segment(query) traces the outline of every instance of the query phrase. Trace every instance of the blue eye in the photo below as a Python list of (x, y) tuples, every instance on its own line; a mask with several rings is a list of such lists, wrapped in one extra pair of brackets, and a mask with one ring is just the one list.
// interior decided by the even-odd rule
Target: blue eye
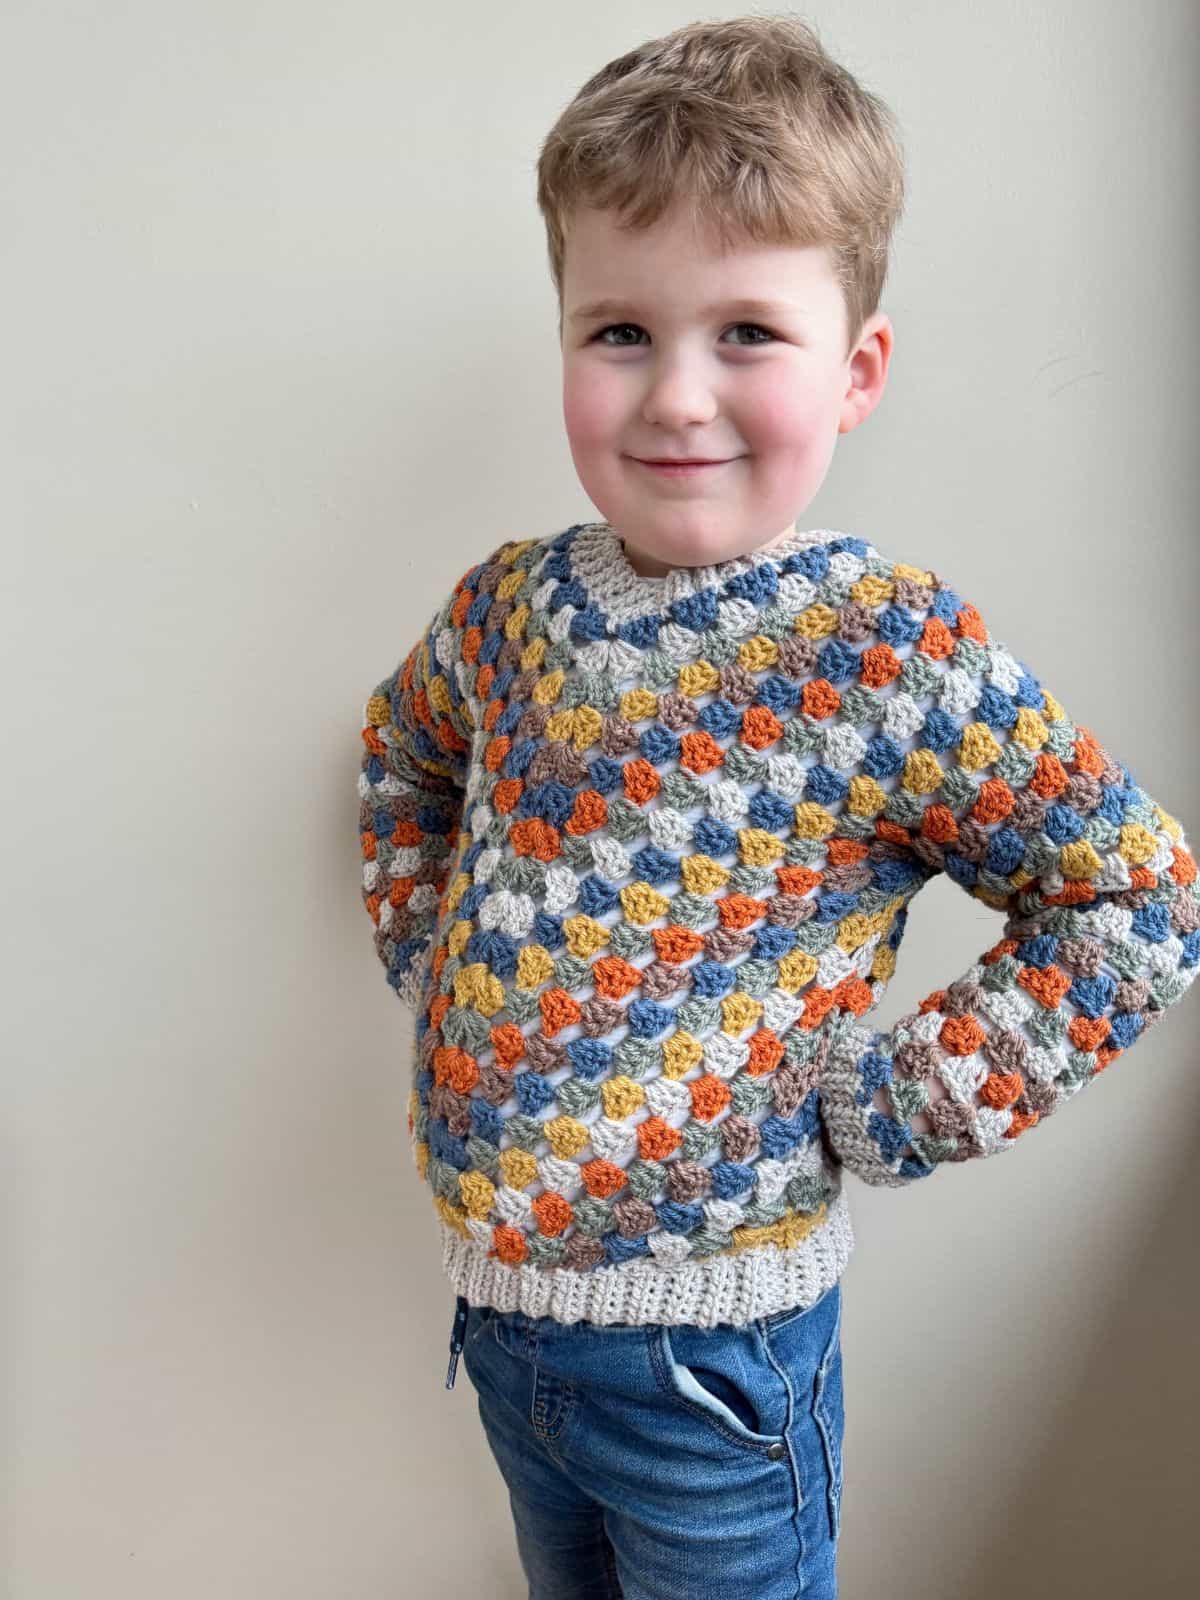
[[(607, 325), (592, 336), (591, 342), (609, 343), (604, 336), (613, 331), (633, 330), (638, 333), (645, 332), (638, 325), (629, 323)], [(751, 329), (765, 335), (765, 340), (752, 340), (751, 345), (774, 341), (775, 337), (771, 332), (760, 325), (749, 323), (732, 324), (732, 328), (743, 329)], [(609, 348), (627, 348), (632, 346), (622, 342), (615, 344), (608, 344)]]

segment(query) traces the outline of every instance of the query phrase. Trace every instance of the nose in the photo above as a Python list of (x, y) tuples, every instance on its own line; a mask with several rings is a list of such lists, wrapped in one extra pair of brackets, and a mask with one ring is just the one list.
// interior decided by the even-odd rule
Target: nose
[(696, 369), (682, 362), (675, 362), (664, 366), (652, 377), (641, 409), (644, 420), (673, 435), (681, 434), (689, 425), (699, 426), (711, 423), (718, 409), (712, 387)]

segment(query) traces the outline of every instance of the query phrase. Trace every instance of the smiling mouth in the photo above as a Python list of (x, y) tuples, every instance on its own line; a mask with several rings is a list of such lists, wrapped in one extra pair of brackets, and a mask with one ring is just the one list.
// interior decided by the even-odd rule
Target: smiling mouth
[(669, 475), (685, 475), (729, 464), (738, 458), (684, 461), (672, 460), (653, 460), (634, 457), (634, 461), (655, 471)]

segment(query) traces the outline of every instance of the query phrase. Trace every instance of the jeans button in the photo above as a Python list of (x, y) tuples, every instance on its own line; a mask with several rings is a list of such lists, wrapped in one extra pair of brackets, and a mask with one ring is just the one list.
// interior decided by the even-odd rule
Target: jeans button
[(770, 1445), (766, 1453), (768, 1458), (772, 1460), (777, 1460), (783, 1457), (786, 1453), (786, 1445), (781, 1442), (775, 1442)]

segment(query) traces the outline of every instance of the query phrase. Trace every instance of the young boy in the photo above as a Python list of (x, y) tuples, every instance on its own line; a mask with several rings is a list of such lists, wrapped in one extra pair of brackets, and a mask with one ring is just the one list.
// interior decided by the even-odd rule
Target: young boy
[[(366, 904), (389, 981), (417, 1015), (409, 1125), (418, 1171), (431, 1187), (456, 1305), (448, 1386), (462, 1350), (489, 1443), (507, 1485), (531, 1596), (835, 1596), (843, 1434), (839, 1281), (854, 1243), (841, 1169), (875, 1185), (905, 1185), (951, 1163), (1007, 1152), (1139, 1039), (1195, 980), (1200, 951), (1196, 866), (1179, 824), (989, 631), (979, 611), (939, 575), (884, 553), (865, 537), (793, 525), (822, 485), (838, 438), (869, 416), (885, 390), (894, 332), (878, 306), (904, 183), (889, 114), (792, 18), (698, 22), (613, 61), (583, 87), (543, 144), (537, 182), (559, 304), (566, 430), (581, 483), (605, 520), (499, 546), (463, 575), (403, 662), (366, 703), (360, 815)], [(941, 871), (1003, 918), (995, 943), (887, 1033), (867, 1022), (892, 976), (912, 897)]]

